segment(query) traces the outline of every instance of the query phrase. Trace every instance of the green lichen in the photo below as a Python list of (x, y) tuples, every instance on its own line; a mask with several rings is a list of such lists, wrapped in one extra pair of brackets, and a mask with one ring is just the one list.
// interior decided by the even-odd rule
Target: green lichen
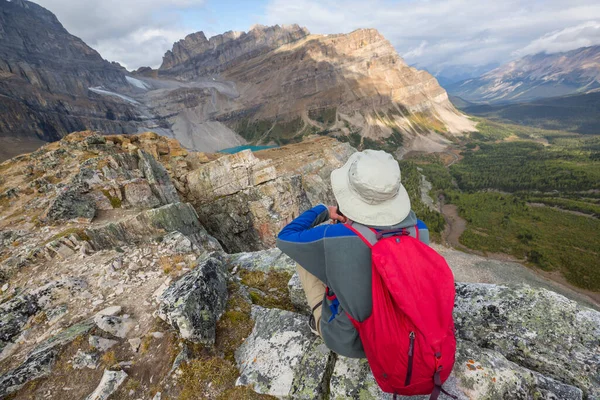
[(122, 207), (122, 203), (121, 199), (115, 196), (112, 196), (109, 190), (102, 190), (102, 191), (106, 198), (107, 197), (110, 202), (113, 209), (121, 208)]

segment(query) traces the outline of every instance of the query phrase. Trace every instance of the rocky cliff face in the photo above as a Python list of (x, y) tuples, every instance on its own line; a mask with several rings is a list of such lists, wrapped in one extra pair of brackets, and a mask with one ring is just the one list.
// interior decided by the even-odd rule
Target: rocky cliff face
[(25, 0), (0, 1), (0, 102), (1, 111), (0, 124), (0, 136), (21, 136), (36, 137), (46, 140), (56, 140), (70, 132), (89, 128), (118, 133), (135, 131), (136, 112), (125, 103), (115, 99), (100, 97), (88, 91), (90, 87), (102, 86), (120, 91), (128, 87), (123, 69), (106, 61), (80, 39), (69, 34), (52, 13), (36, 4)]
[(173, 49), (164, 55), (162, 64), (158, 73), (163, 76), (172, 76), (179, 79), (191, 80), (213, 73), (217, 73), (239, 62), (271, 51), (285, 44), (292, 43), (310, 34), (307, 30), (296, 25), (268, 27), (257, 25), (247, 33), (230, 31), (207, 39), (203, 32), (192, 33), (184, 39), (174, 44)]
[[(232, 248), (240, 242), (225, 229), (211, 229), (212, 237), (201, 221), (211, 222), (211, 216), (201, 211), (207, 203), (215, 214), (219, 205), (235, 204), (214, 219), (235, 228), (236, 221), (247, 218), (254, 223), (277, 224), (284, 210), (268, 205), (288, 202), (287, 194), (273, 189), (299, 178), (296, 190), (306, 204), (330, 200), (324, 176), (353, 150), (345, 145), (329, 146), (309, 142), (250, 155), (216, 156), (185, 151), (177, 142), (150, 133), (133, 136), (100, 136), (83, 131), (0, 165), (0, 396), (14, 399), (49, 398), (73, 399), (128, 398), (197, 398), (199, 392), (208, 399), (390, 399), (376, 385), (365, 361), (342, 358), (330, 352), (319, 338), (311, 334), (306, 323), (308, 309), (293, 261), (276, 249), (228, 254), (220, 243)], [(462, 399), (600, 399), (600, 313), (548, 290), (522, 285), (458, 283), (454, 315), (458, 340), (457, 361), (445, 388)], [(452, 269), (462, 277), (466, 268), (481, 268), (482, 258), (469, 261), (464, 254), (443, 248)], [(271, 236), (248, 232), (256, 246), (268, 247)], [(197, 201), (197, 207), (181, 201), (189, 196)], [(331, 151), (311, 156), (316, 150), (331, 147)], [(236, 208), (243, 200), (249, 203), (248, 209)], [(291, 155), (302, 154), (307, 163)]]
[(450, 93), (469, 101), (482, 102), (523, 102), (541, 98), (561, 96), (590, 91), (600, 88), (600, 46), (590, 46), (562, 53), (530, 55), (501, 66), (477, 78), (463, 81), (447, 86)]
[[(196, 81), (208, 78), (224, 80), (235, 84), (236, 94), (218, 102), (210, 115), (253, 143), (275, 142), (281, 144), (299, 141), (312, 134), (333, 135), (355, 141), (358, 146), (371, 145), (394, 150), (403, 144), (409, 149), (419, 135), (418, 146), (433, 149), (443, 147), (445, 139), (436, 134), (454, 134), (475, 129), (471, 123), (450, 104), (446, 93), (430, 74), (407, 66), (384, 37), (372, 29), (358, 30), (346, 35), (311, 35), (305, 29), (295, 26), (256, 27), (247, 33), (230, 32), (209, 39), (201, 32), (190, 35), (178, 43), (165, 56), (158, 75), (186, 81)], [(367, 143), (362, 143), (362, 137), (367, 138)]]

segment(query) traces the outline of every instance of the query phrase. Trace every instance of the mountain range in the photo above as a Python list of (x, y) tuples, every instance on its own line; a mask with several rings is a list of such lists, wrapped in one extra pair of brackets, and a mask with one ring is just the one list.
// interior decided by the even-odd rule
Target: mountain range
[(447, 93), (429, 73), (410, 67), (401, 59), (388, 41), (374, 29), (363, 29), (341, 35), (314, 35), (299, 26), (255, 26), (248, 32), (230, 32), (207, 39), (203, 32), (193, 33), (177, 43), (165, 54), (162, 65), (157, 71), (145, 67), (132, 74), (116, 63), (110, 63), (79, 39), (69, 34), (51, 12), (27, 0), (0, 1), (0, 137), (32, 137), (53, 141), (72, 131), (87, 129), (118, 133), (130, 133), (150, 130), (179, 140), (190, 149), (213, 151), (249, 143), (285, 144), (298, 141), (315, 134), (335, 136), (359, 146), (366, 140), (371, 145), (392, 151), (398, 148), (427, 150), (443, 148), (453, 135), (474, 130), (473, 124), (449, 102)]
[(495, 103), (524, 102), (544, 98), (586, 93), (600, 88), (600, 46), (585, 47), (562, 53), (549, 54), (541, 53), (527, 56), (505, 64), (474, 79), (469, 79), (446, 86), (450, 94), (470, 102), (483, 103)]

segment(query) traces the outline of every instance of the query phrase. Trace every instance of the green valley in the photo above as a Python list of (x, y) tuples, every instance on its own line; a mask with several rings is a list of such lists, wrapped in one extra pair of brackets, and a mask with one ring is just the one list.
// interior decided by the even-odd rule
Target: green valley
[(474, 250), (488, 253), (504, 253), (547, 271), (560, 271), (569, 282), (584, 289), (600, 291), (600, 151), (600, 136), (575, 134), (567, 132), (545, 130), (478, 119), (478, 133), (473, 133), (456, 145), (460, 153), (460, 160), (449, 167), (445, 167), (440, 156), (414, 155), (409, 162), (417, 165), (433, 186), (430, 194), (432, 198), (442, 197), (445, 202), (455, 205), (459, 214), (468, 224), (459, 239), (460, 244)]

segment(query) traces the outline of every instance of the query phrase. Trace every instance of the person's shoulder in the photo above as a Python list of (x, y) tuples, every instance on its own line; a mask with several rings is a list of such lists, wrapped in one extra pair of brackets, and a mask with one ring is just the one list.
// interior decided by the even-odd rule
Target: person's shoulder
[(340, 223), (334, 224), (326, 225), (325, 238), (331, 238), (350, 237), (357, 236), (355, 232), (350, 229), (344, 224)]
[(417, 220), (417, 229), (422, 230), (428, 229), (427, 226), (422, 220), (418, 219)]

